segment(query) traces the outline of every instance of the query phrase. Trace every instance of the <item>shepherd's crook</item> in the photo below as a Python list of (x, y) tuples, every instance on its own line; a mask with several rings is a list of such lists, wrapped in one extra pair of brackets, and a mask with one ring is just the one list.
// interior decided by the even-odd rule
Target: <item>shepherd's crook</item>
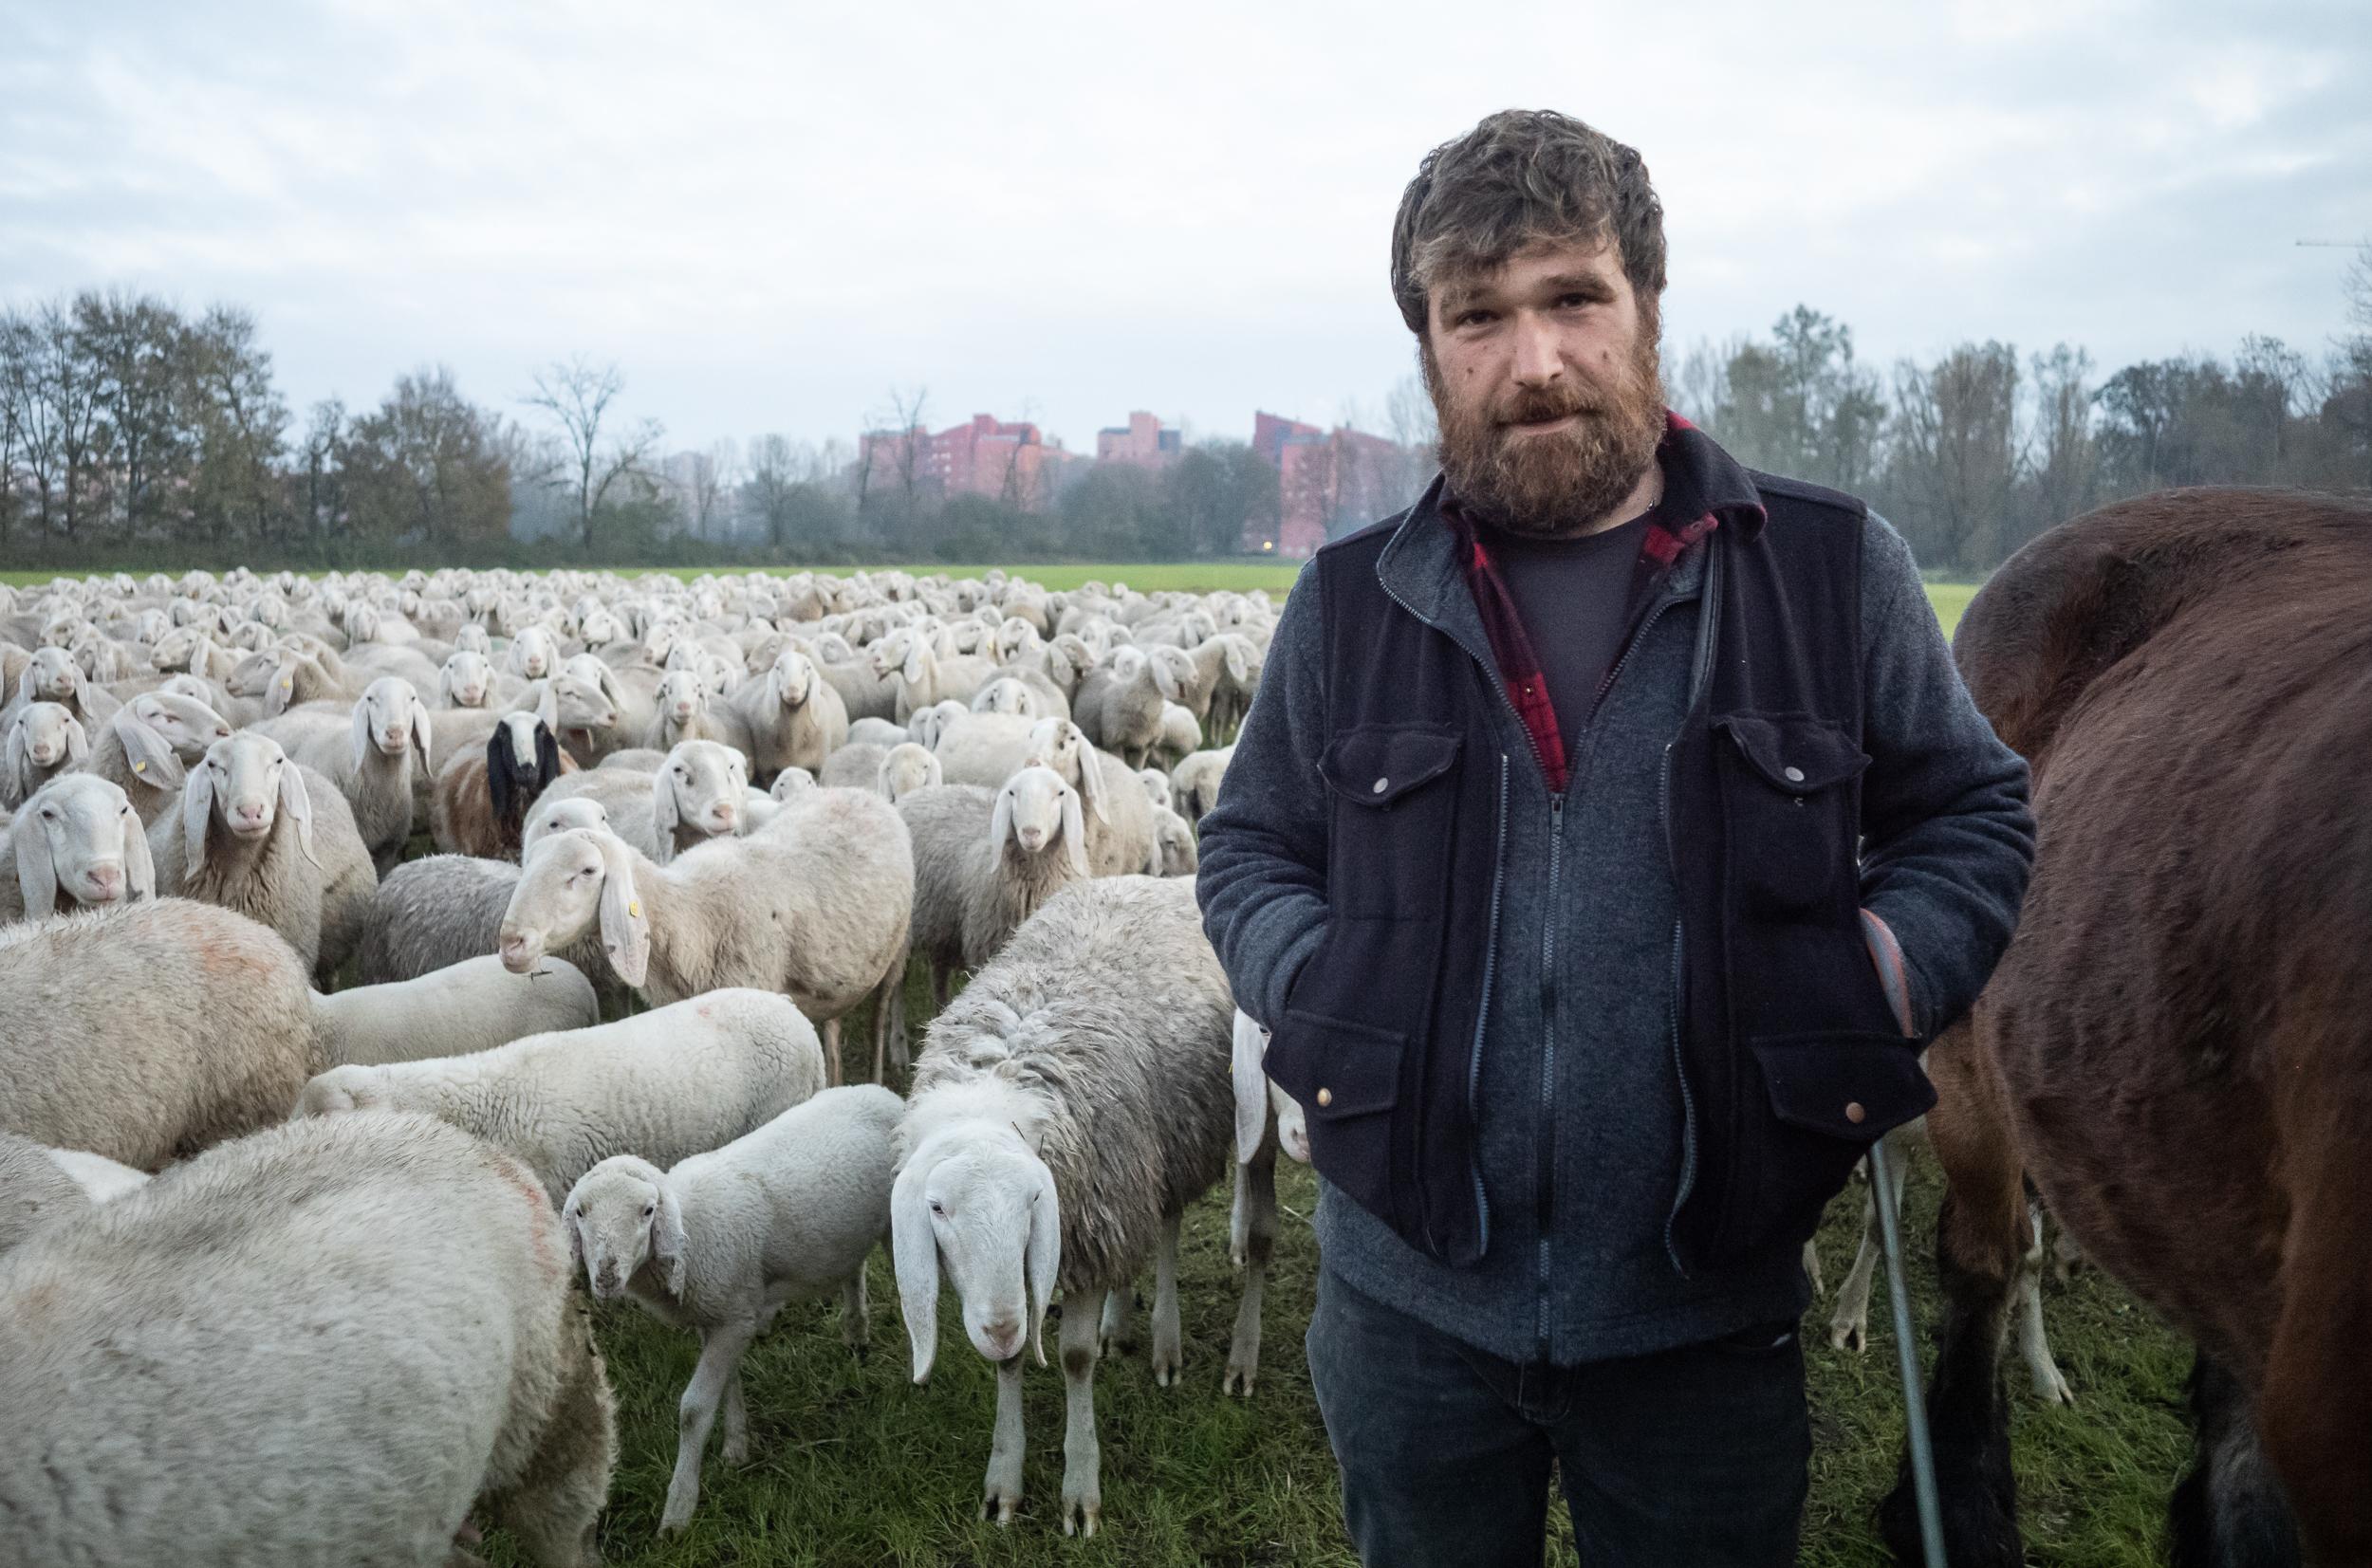
[(1868, 1155), (1872, 1193), (1890, 1291), (1896, 1341), (1905, 1397), (1909, 1455), (1926, 1568), (1947, 1568), (1932, 1448), (1924, 1407), (1919, 1363), (1895, 1206), (1886, 1200), (1893, 1190), (1884, 1137), (1871, 1145)]

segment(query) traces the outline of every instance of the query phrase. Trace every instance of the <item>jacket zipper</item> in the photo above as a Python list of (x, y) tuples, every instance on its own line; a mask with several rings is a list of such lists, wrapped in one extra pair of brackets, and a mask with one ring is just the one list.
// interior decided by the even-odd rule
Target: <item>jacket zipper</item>
[(1551, 845), (1543, 937), (1541, 991), (1543, 1036), (1540, 1099), (1536, 1111), (1536, 1208), (1538, 1287), (1537, 1326), (1542, 1360), (1548, 1360), (1551, 1338), (1551, 1239), (1553, 1219), (1556, 1144), (1555, 1102), (1556, 1026), (1555, 933), (1561, 867), (1563, 795), (1551, 799)]
[[(1467, 1089), (1467, 1105), (1470, 1128), (1478, 1124), (1478, 1091), (1482, 1048), (1494, 982), (1505, 863), (1505, 843), (1510, 759), (1502, 751), (1499, 760), (1499, 788), (1497, 831), (1494, 842), (1494, 864), (1480, 1002), (1471, 1047)], [(1477, 1253), (1489, 1249), (1489, 1208), (1478, 1160), (1470, 1160), (1470, 1174), (1479, 1219)]]
[[(1665, 1239), (1666, 1252), (1677, 1273), (1688, 1275), (1677, 1246), (1677, 1218), (1693, 1190), (1696, 1173), (1698, 1144), (1696, 1110), (1683, 1055), (1679, 1024), (1685, 1003), (1684, 922), (1676, 912), (1670, 981), (1669, 1042), (1674, 1070), (1683, 1102), (1683, 1162), (1674, 1202), (1666, 1217)], [(1683, 729), (1695, 713), (1710, 667), (1712, 648), (1718, 633), (1721, 554), (1717, 548), (1709, 554), (1700, 597), (1698, 641), (1684, 713)], [(1659, 799), (1669, 870), (1677, 890), (1679, 877), (1670, 789), (1674, 738), (1664, 747), (1659, 768)]]

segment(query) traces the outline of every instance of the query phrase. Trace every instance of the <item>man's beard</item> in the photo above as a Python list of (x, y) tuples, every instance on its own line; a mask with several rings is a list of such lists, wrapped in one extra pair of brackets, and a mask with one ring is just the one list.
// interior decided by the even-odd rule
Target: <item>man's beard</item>
[[(1630, 495), (1653, 459), (1666, 426), (1657, 342), (1653, 330), (1642, 330), (1632, 357), (1612, 386), (1571, 382), (1550, 389), (1520, 389), (1500, 407), (1461, 407), (1445, 383), (1429, 342), (1420, 341), (1421, 368), (1439, 420), (1439, 456), (1451, 495), (1474, 517), (1507, 531), (1538, 537), (1564, 536), (1605, 517)], [(1550, 433), (1527, 434), (1508, 427), (1518, 423), (1552, 419), (1576, 415), (1572, 427)]]

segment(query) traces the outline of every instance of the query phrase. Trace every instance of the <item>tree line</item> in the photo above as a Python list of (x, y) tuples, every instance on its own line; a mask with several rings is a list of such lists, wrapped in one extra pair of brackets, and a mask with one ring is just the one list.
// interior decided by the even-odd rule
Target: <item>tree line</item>
[[(1273, 531), (1283, 504), (1276, 469), (1240, 440), (1196, 440), (1159, 470), (1111, 463), (1068, 465), (1049, 494), (943, 494), (915, 472), (870, 472), (848, 443), (769, 434), (669, 455), (659, 423), (621, 417), (619, 368), (578, 359), (547, 365), (506, 410), (472, 400), (438, 365), (402, 375), (377, 406), (357, 411), (333, 398), (292, 412), (248, 310), (221, 304), (193, 315), (151, 295), (95, 290), (0, 312), (0, 564), (24, 567), (619, 563), (832, 563), (896, 561), (1172, 560), (1241, 554), (1245, 537)], [(2345, 328), (2320, 355), (2253, 336), (2228, 359), (2192, 353), (2103, 371), (2078, 345), (2022, 355), (2007, 342), (1970, 342), (1881, 370), (1858, 360), (1849, 325), (1802, 305), (1763, 337), (1697, 343), (1665, 361), (1670, 400), (1749, 464), (1862, 494), (1899, 526), (1930, 570), (1982, 573), (2042, 529), (2106, 500), (2169, 486), (2224, 482), (2372, 490), (2372, 246), (2348, 272)], [(1325, 524), (1338, 534), (1402, 503), (1431, 475), (1431, 409), (1413, 376), (1387, 399), (1382, 469), (1339, 486)], [(907, 430), (927, 423), (924, 393), (898, 393), (868, 423)]]

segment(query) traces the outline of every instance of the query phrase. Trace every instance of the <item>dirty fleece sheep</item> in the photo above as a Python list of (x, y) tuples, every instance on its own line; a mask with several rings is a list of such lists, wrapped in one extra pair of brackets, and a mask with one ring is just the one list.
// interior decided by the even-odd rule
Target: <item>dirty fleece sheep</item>
[(796, 649), (786, 648), (776, 656), (764, 678), (744, 683), (727, 702), (748, 729), (748, 752), (754, 783), (767, 788), (784, 768), (796, 766), (819, 772), (831, 753), (846, 743), (850, 722), (840, 692), (820, 675), (814, 663)]
[(843, 1342), (860, 1349), (867, 1337), (864, 1262), (888, 1230), (894, 1136), (904, 1104), (885, 1088), (859, 1086), (825, 1090), (723, 1148), (685, 1159), (667, 1171), (634, 1154), (604, 1159), (577, 1183), (562, 1208), (563, 1225), (596, 1301), (627, 1296), (655, 1319), (700, 1333), (701, 1356), (679, 1406), (679, 1448), (659, 1529), (670, 1534), (687, 1525), (696, 1503), (703, 1451), (721, 1402), (725, 1417), (724, 1458), (736, 1465), (748, 1456), (748, 1424), (739, 1366), (748, 1348), (788, 1301), (840, 1290)]
[(146, 842), (161, 893), (232, 909), (275, 930), (317, 976), (334, 973), (359, 940), (377, 884), (374, 868), (344, 799), (325, 778), (288, 759), (278, 743), (257, 731), (244, 731), (217, 742), (188, 777), (180, 811), (161, 819), (148, 832)]
[(456, 751), (438, 770), (431, 794), (429, 818), (432, 839), (438, 851), (495, 858), (517, 858), (526, 815), (547, 787), (563, 775), (577, 770), (573, 760), (561, 750), (551, 729), (531, 712), (501, 714), (482, 749)]
[[(613, 834), (595, 830), (555, 833), (531, 849), (502, 925), (498, 950), (515, 971), (597, 926), (613, 972), (654, 1003), (669, 1004), (722, 987), (746, 985), (786, 994), (821, 1025), (833, 1080), (840, 1076), (840, 1019), (869, 996), (895, 988), (902, 973), (915, 885), (911, 839), (895, 808), (867, 792), (819, 788), (795, 797), (757, 835), (699, 845), (661, 868)], [(876, 1009), (876, 1055), (883, 1049), (888, 1021), (886, 1005)]]
[[(997, 1369), (997, 1411), (982, 1514), (1009, 1522), (1022, 1492), (1022, 1349), (1041, 1339), (1043, 1315), (1058, 1278), (1065, 1294), (1060, 1350), (1067, 1393), (1064, 1527), (1093, 1533), (1103, 1513), (1092, 1382), (1107, 1296), (1123, 1292), (1148, 1257), (1158, 1260), (1152, 1355), (1158, 1380), (1172, 1383), (1180, 1365), (1176, 1255), (1181, 1212), (1229, 1168), (1233, 1119), (1229, 1064), (1233, 1009), (1227, 983), (1202, 932), (1189, 883), (1119, 876), (1074, 886), (1048, 902), (931, 1025), (900, 1131), (901, 1169), (892, 1195), (893, 1256), (919, 1383), (936, 1358), (941, 1269), (957, 1291), (967, 1337)], [(1249, 1297), (1238, 1318), (1228, 1368), (1248, 1382), (1258, 1351), (1257, 1301)]]
[(0, 929), (0, 1126), (57, 1147), (84, 1150), (144, 1171), (281, 1119), (318, 1062), (306, 974), (295, 952), (270, 930), (231, 911), (180, 899), (162, 898)]
[(154, 896), (158, 885), (149, 844), (122, 790), (90, 775), (67, 774), (51, 781), (24, 803), (0, 844), (0, 922), (40, 917)]
[(429, 767), (432, 745), (429, 711), (408, 680), (387, 675), (372, 681), (347, 715), (318, 708), (293, 711), (256, 728), (280, 743), (293, 760), (327, 777), (345, 797), (380, 876), (395, 864), (410, 834), (414, 816), (414, 769)]
[[(570, 1300), (567, 1256), (555, 1218), (516, 1160), (419, 1116), (361, 1116), (277, 1128), (206, 1153), (164, 1180), (33, 1237), (0, 1269), (0, 1400), (14, 1414), (0, 1435), (0, 1561), (171, 1568), (189, 1563), (372, 1563), (434, 1568), (467, 1559), (454, 1540), (473, 1507), (512, 1534), (526, 1560), (549, 1568), (588, 1568), (616, 1453), (612, 1397), (585, 1313)], [(222, 1442), (225, 1419), (236, 1419), (244, 1440)]]
[(815, 1028), (785, 997), (770, 992), (732, 987), (607, 1024), (532, 1035), (486, 1051), (374, 1065), (342, 1065), (320, 1073), (294, 1098), (296, 1117), (389, 1111), (420, 1112), (478, 1136), (528, 1164), (557, 1208), (584, 1173), (612, 1155), (637, 1152), (669, 1164), (737, 1139), (823, 1087), (824, 1064)]

